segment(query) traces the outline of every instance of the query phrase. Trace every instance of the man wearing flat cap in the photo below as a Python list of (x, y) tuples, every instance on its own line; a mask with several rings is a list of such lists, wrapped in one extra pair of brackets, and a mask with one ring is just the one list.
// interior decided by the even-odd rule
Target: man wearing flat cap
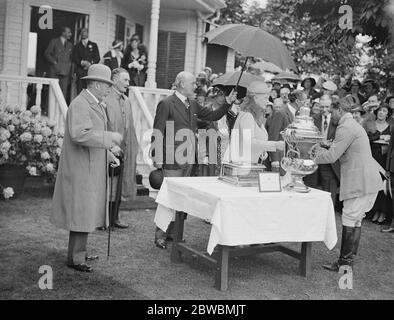
[(108, 177), (107, 171), (109, 162), (117, 162), (115, 156), (110, 152), (111, 148), (121, 145), (122, 137), (120, 133), (107, 131), (107, 117), (103, 99), (108, 94), (112, 84), (111, 77), (111, 71), (107, 66), (95, 64), (88, 68), (88, 75), (84, 78), (87, 82), (87, 87), (71, 103), (68, 109), (66, 118), (64, 140), (62, 148), (53, 199), (53, 207), (51, 222), (56, 226), (69, 231), (68, 258), (68, 267), (84, 272), (91, 272), (92, 268), (85, 262), (99, 258), (87, 255), (87, 244), (88, 234), (97, 228), (108, 225), (107, 205)]

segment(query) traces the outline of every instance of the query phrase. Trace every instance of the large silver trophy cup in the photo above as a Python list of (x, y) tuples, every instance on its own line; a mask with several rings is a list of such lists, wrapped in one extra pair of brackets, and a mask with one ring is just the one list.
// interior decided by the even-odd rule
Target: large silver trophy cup
[(313, 120), (310, 116), (310, 108), (306, 106), (300, 109), (300, 113), (295, 119), (281, 134), (287, 146), (286, 156), (282, 159), (281, 164), (282, 168), (291, 174), (292, 181), (284, 188), (288, 190), (293, 190), (297, 192), (309, 192), (310, 190), (303, 182), (304, 177), (313, 173), (317, 170), (318, 166), (314, 160), (314, 154), (319, 148), (320, 144), (323, 140), (323, 137), (318, 129), (314, 124)]

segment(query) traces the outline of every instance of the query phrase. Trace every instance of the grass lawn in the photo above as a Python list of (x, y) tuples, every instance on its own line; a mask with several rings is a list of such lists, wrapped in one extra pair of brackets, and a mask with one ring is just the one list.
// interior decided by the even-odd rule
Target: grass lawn
[[(66, 267), (66, 262), (68, 235), (67, 231), (56, 229), (49, 221), (51, 199), (40, 197), (25, 197), (17, 199), (0, 202), (0, 299), (176, 299), (303, 299), (394, 299), (394, 235), (379, 233), (380, 227), (367, 221), (364, 223), (360, 248), (355, 264), (353, 290), (340, 290), (338, 286), (339, 275), (322, 269), (321, 264), (337, 259), (339, 252), (338, 246), (330, 252), (323, 243), (314, 243), (312, 254), (312, 276), (307, 280), (298, 275), (298, 261), (281, 253), (275, 253), (231, 259), (229, 271), (229, 291), (219, 292), (213, 288), (214, 279), (212, 270), (197, 262), (187, 259), (186, 263), (174, 264), (170, 262), (170, 250), (160, 250), (153, 245), (154, 227), (154, 210), (143, 210), (122, 212), (123, 218), (131, 227), (125, 230), (118, 230), (112, 233), (111, 258), (106, 260), (107, 233), (98, 231), (90, 235), (88, 246), (91, 254), (98, 254), (101, 259), (91, 264), (95, 271), (90, 274), (78, 272)], [(187, 242), (200, 249), (206, 248), (210, 226), (198, 219), (189, 216), (185, 226), (185, 236)], [(41, 276), (38, 272), (40, 265), (50, 265), (53, 270), (53, 290), (39, 290), (38, 281)], [(337, 226), (339, 238), (341, 230), (339, 217), (337, 217)], [(300, 246), (292, 243), (291, 247)]]

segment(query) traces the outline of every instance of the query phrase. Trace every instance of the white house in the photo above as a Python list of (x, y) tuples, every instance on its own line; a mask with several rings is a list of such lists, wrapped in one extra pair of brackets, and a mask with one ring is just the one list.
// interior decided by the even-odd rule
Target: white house
[[(0, 0), (0, 100), (3, 104), (42, 105), (49, 118), (56, 120), (60, 128), (63, 126), (67, 106), (56, 79), (46, 78), (47, 63), (43, 57), (43, 53), (51, 38), (59, 36), (59, 27), (66, 25), (73, 30), (73, 42), (77, 41), (78, 30), (82, 27), (88, 27), (90, 40), (97, 43), (101, 57), (107, 52), (113, 40), (120, 38), (126, 42), (134, 32), (139, 34), (148, 50), (148, 75), (145, 87), (131, 87), (130, 98), (134, 104), (134, 112), (137, 134), (141, 141), (147, 130), (152, 127), (157, 102), (172, 91), (167, 90), (179, 71), (186, 70), (196, 74), (206, 65), (212, 67), (215, 72), (225, 72), (234, 69), (234, 52), (222, 46), (207, 45), (202, 36), (216, 22), (220, 9), (225, 7), (224, 0), (52, 0)], [(53, 29), (43, 29), (38, 21), (48, 12), (50, 7), (53, 18)], [(141, 153), (139, 157), (141, 165), (144, 161)]]

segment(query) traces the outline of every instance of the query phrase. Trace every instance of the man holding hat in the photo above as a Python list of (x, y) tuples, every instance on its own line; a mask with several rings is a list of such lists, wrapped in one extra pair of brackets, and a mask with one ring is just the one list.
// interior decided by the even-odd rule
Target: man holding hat
[(68, 109), (66, 118), (64, 140), (62, 148), (53, 199), (53, 209), (51, 221), (55, 226), (69, 231), (68, 260), (67, 266), (83, 272), (92, 272), (92, 268), (85, 261), (97, 259), (97, 256), (88, 256), (87, 251), (87, 241), (89, 232), (94, 232), (96, 228), (106, 226), (108, 222), (107, 207), (108, 176), (107, 172), (108, 162), (116, 162), (116, 157), (109, 151), (116, 146), (120, 146), (123, 137), (120, 133), (107, 131), (107, 115), (103, 100), (109, 92), (112, 85), (110, 69), (105, 65), (95, 64), (88, 68), (88, 75), (84, 78), (87, 82), (87, 87), (71, 103)]

